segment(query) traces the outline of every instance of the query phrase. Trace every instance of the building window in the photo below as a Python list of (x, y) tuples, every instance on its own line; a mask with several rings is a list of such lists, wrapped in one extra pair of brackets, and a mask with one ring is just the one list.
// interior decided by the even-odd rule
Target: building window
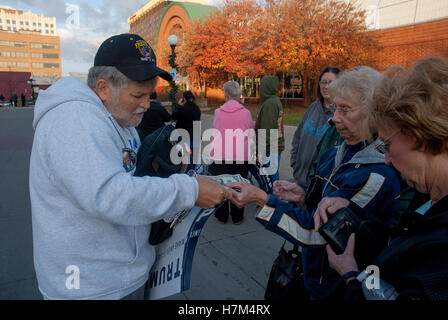
[(41, 26), (41, 23), (39, 21), (38, 26)]
[(52, 29), (51, 34), (54, 34), (54, 31)]
[(5, 46), (22, 47), (26, 47), (27, 45), (26, 43), (22, 42), (14, 42), (2, 40), (0, 40), (0, 46)]
[(9, 25), (8, 27), (8, 31), (11, 31), (11, 27)]
[(59, 54), (53, 54), (46, 53), (42, 54), (42, 57), (48, 59), (57, 59), (59, 58)]
[(36, 26), (36, 24), (37, 23), (33, 22), (33, 26)]
[(13, 27), (13, 31), (17, 31), (16, 27)]
[(35, 43), (31, 43), (31, 48), (37, 48), (52, 49), (56, 49), (59, 47), (55, 44), (49, 44)]
[(23, 25), (23, 21), (20, 21), (20, 25)]
[(48, 24), (45, 24), (45, 27), (48, 28)]
[[(51, 28), (53, 28), (55, 26), (52, 24), (50, 24)], [(1, 21), (0, 20), (0, 22), (1, 22)]]
[(16, 22), (15, 20), (14, 20), (12, 20), (12, 24), (14, 24), (15, 26)]
[(30, 24), (28, 23), (30, 22), (26, 21), (25, 24), (27, 26)]
[(47, 34), (49, 34), (49, 31), (47, 30), (44, 32)]
[(9, 24), (10, 24), (10, 20), (8, 19), (5, 21)]
[(57, 63), (43, 63), (43, 67), (46, 68), (59, 68), (59, 64)]
[(27, 62), (23, 62), (5, 61), (0, 61), (0, 67), (14, 67), (25, 68), (29, 67), (29, 64)]

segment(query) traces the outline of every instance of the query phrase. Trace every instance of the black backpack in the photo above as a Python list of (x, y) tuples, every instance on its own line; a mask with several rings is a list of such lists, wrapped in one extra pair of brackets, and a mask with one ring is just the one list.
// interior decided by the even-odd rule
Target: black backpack
[[(175, 144), (181, 141), (170, 141), (171, 132), (176, 129), (174, 125), (171, 124), (161, 127), (145, 138), (140, 147), (137, 156), (137, 161), (136, 170), (133, 176), (154, 176), (164, 178), (181, 171), (182, 164), (173, 164), (170, 158), (171, 151)], [(151, 224), (151, 232), (149, 238), (149, 243), (152, 245), (156, 245), (162, 242), (171, 236), (173, 231), (170, 227), (171, 223), (168, 223), (163, 220), (159, 220)]]
[(171, 151), (175, 144), (180, 141), (170, 141), (171, 132), (176, 129), (174, 125), (170, 124), (158, 129), (151, 134), (145, 137), (139, 149), (137, 156), (137, 164), (134, 176), (155, 176), (163, 178), (166, 178), (175, 173), (180, 173), (182, 164), (174, 164), (171, 162), (170, 155)]

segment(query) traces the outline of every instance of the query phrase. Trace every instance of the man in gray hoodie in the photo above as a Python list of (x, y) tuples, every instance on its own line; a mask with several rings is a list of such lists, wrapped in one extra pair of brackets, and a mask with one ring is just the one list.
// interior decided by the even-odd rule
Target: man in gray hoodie
[(35, 132), (30, 164), (30, 192), (32, 211), (34, 262), (39, 288), (45, 299), (115, 299), (130, 298), (143, 299), (150, 269), (155, 259), (155, 249), (148, 242), (151, 223), (197, 205), (203, 208), (209, 208), (230, 197), (229, 192), (211, 179), (203, 178), (192, 178), (183, 174), (175, 174), (165, 179), (154, 177), (133, 177), (140, 140), (134, 127), (138, 125), (149, 106), (149, 96), (157, 84), (157, 76), (170, 81), (172, 76), (156, 66), (156, 58), (150, 46), (140, 36), (132, 34), (121, 34), (110, 38), (103, 42), (96, 55), (94, 65), (89, 71), (87, 85), (73, 77), (62, 78), (45, 91), (41, 91), (36, 104), (33, 125)]

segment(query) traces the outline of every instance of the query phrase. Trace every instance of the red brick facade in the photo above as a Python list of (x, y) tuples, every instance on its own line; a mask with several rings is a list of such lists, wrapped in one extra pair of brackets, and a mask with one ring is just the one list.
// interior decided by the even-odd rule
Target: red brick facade
[(374, 32), (379, 38), (382, 49), (378, 54), (379, 70), (383, 71), (393, 65), (401, 65), (407, 67), (417, 59), (428, 56), (443, 56), (448, 57), (448, 18), (445, 19), (407, 26), (377, 31)]

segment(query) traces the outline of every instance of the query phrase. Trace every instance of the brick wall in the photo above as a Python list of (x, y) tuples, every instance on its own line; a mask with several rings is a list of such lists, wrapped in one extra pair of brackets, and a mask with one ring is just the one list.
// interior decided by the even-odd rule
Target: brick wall
[(448, 18), (445, 19), (408, 26), (394, 28), (373, 32), (377, 35), (382, 48), (378, 53), (379, 69), (382, 71), (393, 65), (401, 65), (407, 67), (414, 61), (422, 57), (429, 56), (443, 56), (448, 57)]

